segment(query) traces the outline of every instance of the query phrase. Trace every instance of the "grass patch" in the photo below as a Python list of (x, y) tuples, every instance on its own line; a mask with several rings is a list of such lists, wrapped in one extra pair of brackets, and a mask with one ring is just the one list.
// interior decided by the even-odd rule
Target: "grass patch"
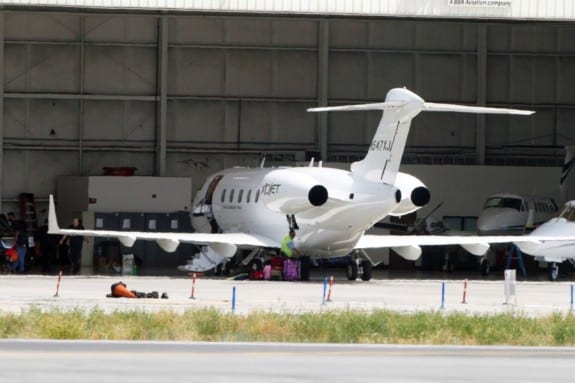
[(349, 311), (334, 311), (318, 313), (284, 314), (258, 312), (242, 316), (221, 312), (215, 309), (199, 309), (178, 313), (167, 311), (152, 313), (141, 311), (121, 311), (109, 313), (96, 309), (90, 311), (78, 310), (67, 311), (30, 309), (19, 314), (0, 313), (0, 338), (67, 339), (114, 340), (226, 341), (300, 342), (307, 343), (364, 343), (501, 345), (554, 346), (575, 346), (575, 316), (571, 314), (555, 314), (540, 318), (531, 318), (515, 314), (469, 315), (455, 313), (421, 312), (409, 314), (383, 310), (371, 312)]

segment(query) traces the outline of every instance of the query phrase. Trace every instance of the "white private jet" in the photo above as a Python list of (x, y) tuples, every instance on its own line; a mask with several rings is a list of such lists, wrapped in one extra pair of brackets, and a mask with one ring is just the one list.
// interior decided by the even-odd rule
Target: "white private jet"
[[(294, 245), (305, 254), (314, 257), (341, 257), (357, 249), (389, 247), (408, 260), (416, 260), (421, 254), (420, 245), (436, 245), (459, 244), (473, 254), (482, 255), (487, 251), (489, 242), (508, 242), (521, 237), (416, 236), (388, 236), (366, 235), (365, 231), (388, 215), (400, 216), (415, 211), (430, 201), (429, 191), (421, 181), (410, 175), (398, 171), (408, 135), (411, 120), (422, 111), (531, 115), (531, 111), (485, 107), (442, 104), (426, 102), (416, 94), (404, 88), (395, 88), (387, 93), (385, 102), (356, 105), (310, 108), (310, 112), (382, 110), (383, 115), (365, 158), (352, 164), (350, 171), (322, 167), (248, 168), (236, 168), (224, 170), (209, 177), (200, 191), (194, 207), (196, 218), (210, 221), (210, 233), (158, 233), (62, 229), (58, 227), (52, 195), (50, 197), (49, 220), (49, 233), (57, 234), (110, 237), (118, 238), (123, 245), (131, 247), (137, 239), (154, 240), (164, 251), (173, 252), (181, 241), (204, 245), (205, 257), (232, 257), (238, 248), (279, 248), (282, 239), (291, 227), (298, 230)], [(360, 268), (364, 280), (370, 280), (372, 263), (367, 258), (351, 260), (348, 269), (348, 278), (355, 279)], [(538, 241), (534, 236), (527, 241)]]
[(572, 170), (575, 162), (575, 146), (566, 146), (565, 151), (565, 157), (558, 191), (549, 194), (556, 195), (561, 202), (557, 203), (555, 198), (551, 196), (534, 196), (509, 193), (500, 193), (488, 197), (478, 218), (477, 225), (478, 233), (483, 235), (516, 234), (528, 232), (543, 223), (556, 216), (559, 211), (558, 205), (569, 200), (570, 192), (574, 179)]
[(538, 226), (544, 222), (557, 215), (559, 208), (555, 200), (551, 197), (525, 196), (517, 194), (507, 193), (500, 193), (488, 197), (478, 218), (477, 225), (478, 234), (496, 235), (501, 234), (517, 234), (527, 232)]
[(560, 215), (544, 223), (538, 227), (525, 237), (537, 237), (538, 241), (516, 241), (515, 243), (522, 252), (535, 257), (536, 260), (544, 261), (548, 263), (548, 276), (551, 281), (557, 280), (559, 273), (559, 268), (558, 264), (568, 260), (575, 261), (575, 240), (560, 241), (550, 240), (545, 240), (545, 237), (566, 237), (575, 235), (575, 201), (570, 201), (565, 204)]

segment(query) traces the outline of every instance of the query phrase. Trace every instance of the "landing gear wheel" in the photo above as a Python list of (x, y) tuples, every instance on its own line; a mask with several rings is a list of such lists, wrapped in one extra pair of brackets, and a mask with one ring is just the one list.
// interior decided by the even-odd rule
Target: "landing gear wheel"
[(489, 261), (485, 258), (483, 258), (480, 263), (480, 267), (481, 273), (483, 276), (488, 276), (490, 272), (490, 266)]
[(355, 260), (350, 260), (347, 265), (346, 272), (347, 278), (352, 281), (357, 279), (358, 275), (358, 266)]
[(548, 277), (550, 281), (556, 281), (559, 275), (559, 267), (557, 263), (553, 262), (548, 265)]
[(368, 281), (371, 279), (372, 271), (372, 265), (370, 261), (366, 260), (365, 260), (361, 262), (362, 273), (361, 278), (364, 281)]

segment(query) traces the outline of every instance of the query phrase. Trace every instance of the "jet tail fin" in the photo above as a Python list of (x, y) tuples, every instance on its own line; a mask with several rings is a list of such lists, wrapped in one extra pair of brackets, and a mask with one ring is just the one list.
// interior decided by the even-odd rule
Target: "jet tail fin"
[(395, 182), (405, 147), (410, 126), (412, 119), (422, 111), (503, 114), (529, 115), (535, 112), (513, 109), (445, 104), (426, 102), (416, 94), (404, 88), (390, 89), (386, 96), (385, 102), (353, 105), (311, 108), (307, 111), (317, 112), (332, 111), (358, 111), (381, 110), (383, 114), (365, 158), (352, 164), (351, 169), (353, 175), (365, 179), (391, 184), (395, 184)]
[(61, 230), (58, 224), (57, 219), (55, 208), (53, 195), (51, 193), (49, 196), (49, 206), (48, 227), (48, 232), (51, 234), (57, 234), (61, 233)]
[(565, 154), (560, 181), (560, 186), (561, 196), (564, 202), (566, 202), (574, 198), (573, 191), (575, 188), (575, 180), (573, 176), (573, 168), (575, 164), (575, 146), (565, 146)]

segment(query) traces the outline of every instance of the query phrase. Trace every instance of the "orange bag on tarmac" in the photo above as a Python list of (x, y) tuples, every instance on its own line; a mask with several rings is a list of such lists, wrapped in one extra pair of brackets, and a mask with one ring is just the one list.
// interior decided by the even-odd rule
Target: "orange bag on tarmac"
[(121, 282), (120, 282), (113, 284), (111, 287), (112, 293), (112, 297), (136, 298), (136, 295), (129, 290), (127, 289), (126, 285)]

